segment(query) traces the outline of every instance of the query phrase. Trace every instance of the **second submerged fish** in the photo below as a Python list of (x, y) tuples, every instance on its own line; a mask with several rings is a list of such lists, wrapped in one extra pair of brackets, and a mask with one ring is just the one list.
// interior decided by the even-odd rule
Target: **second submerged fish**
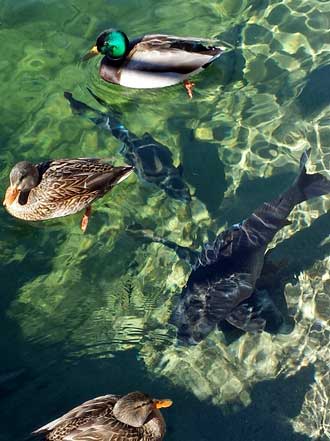
[(234, 225), (217, 236), (213, 243), (205, 246), (201, 253), (179, 246), (165, 239), (151, 237), (151, 240), (159, 242), (175, 250), (181, 258), (189, 259), (193, 266), (191, 273), (172, 316), (172, 322), (177, 326), (179, 339), (190, 344), (195, 344), (202, 340), (217, 326), (224, 320), (236, 327), (248, 332), (255, 332), (264, 330), (266, 322), (262, 315), (266, 311), (266, 315), (273, 306), (269, 300), (264, 301), (264, 293), (256, 290), (256, 284), (261, 274), (264, 264), (265, 253), (268, 245), (280, 229), (289, 224), (287, 218), (295, 206), (314, 197), (330, 193), (330, 181), (318, 173), (307, 175), (305, 165), (310, 152), (303, 152), (300, 162), (300, 173), (291, 186), (271, 202), (265, 202), (245, 220), (238, 224)]

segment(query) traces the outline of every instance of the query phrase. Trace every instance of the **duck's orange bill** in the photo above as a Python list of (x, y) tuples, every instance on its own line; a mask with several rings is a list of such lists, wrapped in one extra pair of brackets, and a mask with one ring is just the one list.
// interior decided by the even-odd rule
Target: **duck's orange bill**
[(96, 45), (94, 46), (90, 49), (88, 53), (87, 53), (82, 57), (82, 61), (86, 61), (91, 58), (95, 56), (99, 55), (99, 52)]
[(155, 402), (155, 406), (157, 409), (170, 407), (173, 403), (172, 400), (168, 399), (163, 399), (165, 400), (156, 400)]
[(19, 190), (16, 188), (12, 188), (11, 186), (7, 188), (4, 201), (3, 200), (3, 205), (5, 206), (9, 206), (14, 202), (16, 198), (19, 193)]

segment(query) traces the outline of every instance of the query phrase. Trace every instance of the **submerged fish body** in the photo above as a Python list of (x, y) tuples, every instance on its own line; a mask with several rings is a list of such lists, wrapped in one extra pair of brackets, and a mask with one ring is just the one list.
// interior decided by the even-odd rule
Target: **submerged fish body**
[[(179, 339), (189, 344), (195, 344), (202, 340), (220, 323), (225, 320), (236, 327), (248, 332), (258, 332), (264, 329), (266, 322), (262, 315), (262, 311), (270, 312), (274, 305), (267, 301), (253, 301), (258, 295), (256, 288), (256, 283), (260, 276), (264, 263), (265, 252), (268, 245), (278, 231), (288, 224), (287, 217), (297, 204), (314, 197), (330, 193), (330, 181), (320, 174), (306, 174), (305, 165), (310, 152), (306, 152), (302, 155), (299, 175), (290, 188), (270, 202), (264, 203), (245, 220), (218, 235), (213, 244), (205, 246), (200, 255), (192, 254), (193, 268), (179, 301), (172, 315), (171, 321), (177, 326)], [(275, 307), (275, 319), (280, 321)]]
[[(165, 191), (170, 197), (187, 202), (191, 200), (189, 189), (182, 176), (181, 168), (174, 166), (171, 151), (165, 146), (156, 141), (150, 134), (146, 133), (141, 137), (137, 137), (134, 133), (130, 132), (116, 117), (113, 112), (103, 113), (94, 109), (79, 101), (74, 99), (71, 93), (66, 92), (65, 96), (70, 103), (72, 110), (94, 122), (98, 126), (108, 130), (112, 135), (123, 143), (121, 153), (128, 164), (134, 166), (137, 173), (140, 178), (145, 181), (156, 185)], [(104, 105), (106, 104), (94, 95), (93, 96)]]
[(130, 133), (123, 126), (120, 128), (115, 128), (111, 130), (115, 137), (123, 141), (121, 152), (127, 162), (134, 165), (140, 178), (148, 182), (155, 184), (165, 191), (170, 197), (184, 201), (190, 201), (191, 198), (188, 186), (183, 179), (180, 168), (174, 167), (173, 163), (172, 154), (169, 149), (156, 141), (150, 134), (146, 133), (140, 138)]

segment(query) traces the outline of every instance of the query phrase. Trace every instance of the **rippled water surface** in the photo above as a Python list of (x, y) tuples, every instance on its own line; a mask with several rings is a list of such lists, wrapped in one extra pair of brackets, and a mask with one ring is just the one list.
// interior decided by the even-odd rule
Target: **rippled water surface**
[[(76, 98), (97, 107), (87, 87), (121, 112), (124, 124), (139, 137), (147, 132), (171, 150), (175, 166), (181, 165), (193, 199), (189, 205), (168, 197), (164, 191), (133, 176), (96, 204), (86, 235), (79, 230), (80, 214), (42, 223), (23, 223), (0, 211), (1, 296), (0, 345), (0, 441), (27, 440), (31, 431), (86, 399), (107, 393), (120, 393), (140, 389), (157, 396), (170, 396), (175, 405), (164, 412), (168, 426), (167, 440), (307, 441), (311, 439), (326, 440), (330, 438), (330, 343), (330, 241), (329, 196), (299, 205), (290, 218), (292, 223), (276, 236), (271, 254), (276, 274), (268, 277), (272, 295), (282, 299), (295, 325), (290, 335), (242, 334), (230, 330), (216, 331), (196, 347), (177, 346), (174, 327), (167, 322), (191, 269), (173, 251), (160, 244), (147, 242), (129, 232), (130, 227), (137, 224), (182, 245), (198, 249), (222, 229), (245, 218), (258, 204), (278, 194), (294, 178), (302, 150), (312, 147), (310, 170), (330, 175), (330, 1), (313, 0), (209, 0), (159, 0), (0, 0), (0, 68), (1, 118), (0, 183), (4, 194), (11, 166), (22, 159), (37, 161), (52, 158), (95, 156), (123, 162), (118, 141), (86, 119), (72, 113), (62, 93), (70, 90)], [(123, 29), (131, 36), (157, 32), (189, 36), (193, 35), (227, 42), (233, 48), (197, 78), (194, 98), (190, 101), (181, 85), (161, 90), (128, 90), (102, 83), (97, 74), (97, 57), (84, 65), (79, 61), (100, 31), (110, 26)]]

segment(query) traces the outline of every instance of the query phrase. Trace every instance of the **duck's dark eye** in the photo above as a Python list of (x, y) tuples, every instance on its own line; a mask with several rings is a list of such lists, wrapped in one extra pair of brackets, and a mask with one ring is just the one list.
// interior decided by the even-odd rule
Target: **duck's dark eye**
[(144, 402), (140, 404), (135, 406), (134, 409), (137, 410), (135, 409), (140, 409), (141, 407), (148, 406), (153, 403), (151, 402), (153, 401), (146, 401), (148, 402)]

